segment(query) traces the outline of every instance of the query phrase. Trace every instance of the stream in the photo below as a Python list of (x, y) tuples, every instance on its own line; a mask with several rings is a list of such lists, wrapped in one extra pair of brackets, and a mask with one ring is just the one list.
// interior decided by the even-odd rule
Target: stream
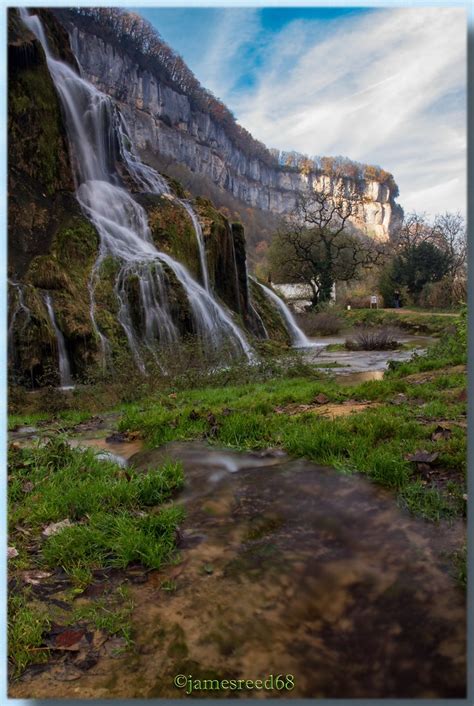
[[(178, 545), (180, 562), (148, 575), (147, 582), (129, 586), (135, 605), (133, 620), (136, 643), (134, 652), (116, 657), (104, 656), (72, 685), (56, 681), (45, 671), (14, 687), (16, 696), (55, 697), (79, 695), (84, 698), (141, 698), (186, 696), (173, 683), (174, 675), (183, 674), (196, 678), (265, 679), (270, 673), (294, 675), (293, 697), (358, 698), (463, 698), (465, 678), (465, 597), (450, 574), (449, 554), (458, 544), (461, 525), (431, 524), (408, 515), (395, 504), (393, 495), (357, 475), (348, 476), (302, 459), (291, 459), (278, 448), (251, 454), (210, 447), (201, 442), (174, 442), (156, 450), (140, 450), (140, 442), (105, 442), (86, 434), (80, 443), (116, 454), (143, 473), (169, 459), (183, 463), (186, 484), (176, 500), (187, 510)], [(288, 691), (236, 692), (231, 696), (288, 697)]]

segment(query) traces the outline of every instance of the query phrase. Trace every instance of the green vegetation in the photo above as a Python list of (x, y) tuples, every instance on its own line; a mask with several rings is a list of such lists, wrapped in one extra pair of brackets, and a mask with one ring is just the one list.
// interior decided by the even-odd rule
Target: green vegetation
[(11, 594), (8, 601), (8, 642), (9, 658), (12, 676), (17, 676), (22, 673), (29, 664), (47, 661), (49, 654), (49, 649), (42, 647), (44, 633), (48, 630), (50, 623), (45, 610), (30, 604), (30, 591), (25, 590), (24, 592)]
[[(303, 456), (346, 472), (361, 472), (379, 484), (396, 490), (401, 503), (415, 513), (434, 520), (461, 515), (465, 512), (466, 434), (463, 424), (465, 405), (461, 393), (466, 385), (464, 368), (455, 367), (465, 362), (465, 347), (461, 335), (446, 337), (425, 355), (416, 356), (412, 361), (395, 365), (382, 380), (341, 387), (335, 379), (315, 379), (314, 375), (221, 387), (210, 387), (178, 393), (172, 397), (157, 396), (138, 407), (132, 405), (127, 408), (121, 422), (121, 429), (139, 430), (150, 446), (157, 446), (176, 439), (209, 438), (209, 413), (213, 416), (212, 444), (240, 449), (252, 449), (278, 445), (294, 456)], [(290, 404), (309, 405), (320, 392), (332, 403), (341, 403), (345, 400), (368, 400), (378, 404), (361, 412), (332, 419), (310, 412), (295, 414), (275, 413), (275, 409)], [(428, 481), (406, 457), (420, 449), (437, 452), (439, 456)], [(441, 422), (449, 425), (449, 438), (433, 440), (432, 435)], [(404, 404), (393, 404), (401, 394)], [(427, 376), (419, 375), (427, 371), (434, 373)]]
[[(279, 446), (295, 457), (304, 457), (346, 473), (360, 473), (395, 493), (402, 508), (435, 522), (466, 515), (466, 311), (457, 320), (456, 335), (446, 335), (423, 355), (416, 355), (411, 361), (393, 364), (383, 379), (342, 386), (337, 378), (302, 363), (297, 354), (286, 354), (243, 370), (241, 364), (203, 376), (201, 367), (171, 376), (167, 383), (143, 384), (121, 407), (120, 431), (139, 432), (148, 446), (160, 446), (173, 440), (205, 439), (210, 444), (237, 449), (256, 449)], [(49, 658), (43, 639), (50, 623), (58, 621), (57, 609), (36, 599), (32, 602), (20, 576), (26, 570), (57, 571), (60, 566), (68, 578), (66, 597), (72, 608), (61, 615), (60, 624), (73, 625), (80, 621), (122, 638), (128, 645), (132, 639), (130, 598), (118, 592), (96, 599), (86, 599), (87, 589), (100, 571), (126, 572), (129, 565), (158, 568), (171, 559), (175, 548), (176, 529), (183, 513), (169, 501), (184, 482), (181, 468), (172, 462), (147, 473), (121, 469), (113, 463), (97, 459), (93, 452), (72, 450), (63, 434), (30, 448), (10, 447), (9, 490), (9, 543), (19, 554), (9, 561), (12, 576), (20, 579), (10, 598), (12, 674), (19, 675), (28, 664)], [(94, 386), (78, 391), (71, 409), (57, 410), (53, 415), (39, 412), (12, 418), (10, 424), (47, 422), (49, 431), (70, 429), (87, 418), (86, 401), (93, 401)], [(460, 584), (465, 584), (465, 550), (461, 547), (452, 558), (453, 572)], [(438, 456), (428, 464), (418, 463), (409, 457), (421, 451)], [(344, 408), (348, 411), (340, 416), (325, 415), (325, 406)], [(69, 523), (45, 537), (46, 527), (68, 519)], [(248, 530), (256, 538), (268, 530), (265, 522)], [(175, 592), (177, 584), (172, 580), (162, 582), (162, 591)], [(353, 401), (365, 404), (355, 413), (350, 413)], [(310, 405), (310, 410), (298, 410), (298, 405)]]
[(95, 572), (124, 569), (131, 564), (157, 569), (170, 560), (175, 550), (177, 524), (182, 520), (183, 512), (179, 506), (165, 504), (182, 485), (183, 475), (181, 465), (167, 462), (159, 468), (145, 473), (138, 473), (131, 469), (124, 471), (114, 463), (99, 459), (91, 450), (81, 451), (72, 449), (63, 436), (56, 437), (30, 448), (11, 447), (9, 453), (9, 545), (15, 547), (19, 555), (10, 560), (10, 576), (17, 578), (16, 587), (11, 593), (9, 611), (10, 637), (10, 658), (14, 675), (20, 674), (29, 663), (44, 659), (48, 652), (42, 648), (44, 635), (50, 623), (58, 621), (52, 604), (38, 600), (32, 601), (22, 581), (23, 571), (49, 571), (61, 568), (69, 579), (70, 590), (66, 596), (73, 610), (61, 618), (64, 625), (82, 621), (130, 641), (130, 600), (122, 588), (112, 601), (94, 601), (76, 606), (74, 602), (94, 579)]
[(440, 313), (422, 312), (406, 312), (402, 310), (366, 309), (351, 309), (353, 310), (341, 312), (347, 327), (357, 326), (362, 324), (369, 326), (391, 326), (400, 328), (407, 333), (414, 334), (423, 334), (436, 336), (453, 330), (458, 319), (456, 314), (448, 315)]

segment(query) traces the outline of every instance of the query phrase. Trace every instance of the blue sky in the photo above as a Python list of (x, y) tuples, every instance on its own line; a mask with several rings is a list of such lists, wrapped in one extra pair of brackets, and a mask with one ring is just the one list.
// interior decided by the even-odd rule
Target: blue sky
[(344, 155), (359, 161), (378, 164), (392, 172), (400, 186), (400, 203), (408, 210), (414, 209), (432, 214), (446, 210), (466, 210), (466, 14), (464, 9), (453, 7), (379, 8), (214, 8), (133, 8), (149, 20), (172, 47), (181, 54), (201, 82), (225, 102), (244, 126), (257, 138), (269, 146), (311, 154)]

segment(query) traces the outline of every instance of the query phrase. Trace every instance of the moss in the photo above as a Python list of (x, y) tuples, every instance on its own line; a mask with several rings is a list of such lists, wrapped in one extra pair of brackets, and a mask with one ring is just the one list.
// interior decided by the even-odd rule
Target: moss
[(11, 71), (9, 75), (9, 89), (8, 93), (9, 109), (8, 127), (9, 135), (9, 159), (12, 172), (24, 172), (34, 179), (46, 194), (52, 194), (59, 188), (72, 187), (67, 147), (58, 98), (44, 58), (39, 57), (38, 63), (29, 66), (20, 71)]
[(148, 195), (140, 199), (148, 213), (149, 223), (154, 243), (159, 250), (171, 256), (186, 266), (195, 278), (201, 279), (201, 270), (198, 243), (191, 219), (182, 206), (166, 197)]
[(74, 373), (82, 376), (88, 364), (96, 362), (97, 346), (90, 316), (89, 282), (91, 271), (98, 253), (98, 236), (92, 225), (80, 213), (70, 214), (62, 213), (62, 220), (53, 235), (49, 253), (34, 257), (29, 266), (25, 278), (25, 302), (32, 313), (31, 325), (25, 327), (18, 322), (15, 333), (15, 367), (20, 377), (29, 376), (36, 385), (45, 373), (45, 362), (48, 367), (57, 368), (57, 354), (55, 337), (44, 302), (43, 294), (37, 290), (53, 291), (54, 306), (57, 323), (64, 336)]
[(195, 207), (201, 222), (206, 248), (210, 282), (219, 297), (223, 301), (235, 312), (239, 314), (245, 314), (245, 297), (241, 297), (232, 230), (228, 220), (215, 208), (209, 200), (198, 197), (195, 201)]
[(266, 330), (270, 338), (286, 344), (291, 344), (291, 340), (282, 318), (278, 311), (271, 303), (264, 293), (261, 287), (254, 280), (249, 280), (251, 301), (262, 320)]
[(168, 293), (169, 306), (171, 315), (181, 335), (185, 337), (195, 333), (193, 321), (192, 311), (185, 291), (179, 282), (172, 270), (165, 265), (164, 269), (168, 285), (167, 289)]

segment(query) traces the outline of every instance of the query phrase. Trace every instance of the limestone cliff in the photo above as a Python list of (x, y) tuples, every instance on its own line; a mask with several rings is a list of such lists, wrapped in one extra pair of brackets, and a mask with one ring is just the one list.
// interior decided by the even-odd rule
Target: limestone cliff
[(164, 162), (182, 164), (191, 172), (202, 176), (243, 204), (277, 215), (291, 211), (294, 205), (296, 192), (309, 188), (331, 191), (341, 187), (349, 200), (356, 190), (362, 191), (364, 198), (354, 222), (357, 227), (378, 238), (386, 239), (398, 218), (402, 209), (395, 203), (395, 187), (373, 180), (367, 180), (357, 183), (349, 178), (339, 178), (313, 173), (305, 175), (298, 171), (267, 164), (257, 157), (250, 157), (233, 143), (224, 127), (213, 119), (210, 114), (194, 109), (187, 95), (168, 85), (150, 71), (140, 68), (127, 52), (91, 32), (77, 27), (73, 17), (66, 22), (74, 49), (86, 77), (100, 89), (116, 99), (130, 126), (135, 143), (149, 161), (158, 156)]

